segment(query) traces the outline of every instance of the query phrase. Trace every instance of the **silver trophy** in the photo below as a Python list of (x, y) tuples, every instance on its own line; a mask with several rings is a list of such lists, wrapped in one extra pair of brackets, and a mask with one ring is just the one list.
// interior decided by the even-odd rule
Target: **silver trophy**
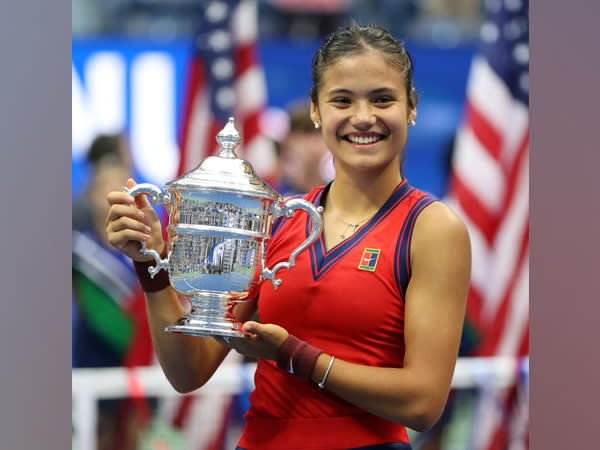
[[(196, 168), (165, 185), (166, 194), (153, 184), (143, 183), (125, 190), (133, 196), (147, 194), (154, 205), (165, 205), (169, 213), (167, 257), (163, 260), (156, 251), (150, 249), (142, 242), (141, 252), (153, 256), (157, 265), (148, 269), (152, 278), (161, 269), (168, 271), (172, 287), (191, 302), (191, 310), (165, 331), (197, 336), (246, 337), (239, 322), (234, 319), (232, 312), (235, 304), (255, 298), (261, 281), (269, 279), (276, 290), (282, 281), (274, 277), (279, 269), (293, 267), (296, 256), (316, 240), (322, 229), (321, 208), (303, 199), (293, 198), (287, 201), (256, 174), (250, 163), (237, 157), (234, 150), (243, 138), (235, 127), (233, 117), (215, 137), (222, 148), (218, 155), (205, 158)], [(265, 252), (270, 236), (273, 219), (280, 216), (292, 217), (295, 210), (305, 210), (311, 217), (311, 230), (305, 241), (292, 252), (287, 262), (279, 262), (271, 269), (265, 267)]]

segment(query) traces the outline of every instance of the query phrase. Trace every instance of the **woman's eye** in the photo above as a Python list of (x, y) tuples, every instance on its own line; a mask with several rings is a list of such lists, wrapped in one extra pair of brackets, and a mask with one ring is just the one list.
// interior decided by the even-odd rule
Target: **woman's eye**
[(387, 96), (382, 96), (384, 97), (380, 97), (376, 98), (375, 103), (387, 103), (393, 101), (393, 100), (391, 97)]
[(333, 103), (340, 104), (348, 104), (350, 103), (350, 99), (348, 98), (343, 97), (339, 98), (332, 99)]

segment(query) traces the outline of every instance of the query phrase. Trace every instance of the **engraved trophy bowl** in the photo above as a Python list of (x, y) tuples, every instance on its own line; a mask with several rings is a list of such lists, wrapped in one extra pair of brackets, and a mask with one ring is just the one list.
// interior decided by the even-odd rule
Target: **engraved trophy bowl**
[[(243, 138), (235, 127), (233, 118), (229, 118), (228, 123), (215, 137), (222, 148), (218, 155), (205, 158), (196, 168), (165, 185), (164, 191), (149, 183), (143, 183), (125, 190), (133, 196), (147, 194), (154, 205), (162, 204), (169, 212), (169, 223), (167, 230), (167, 257), (162, 260), (159, 254), (142, 243), (141, 252), (153, 256), (157, 265), (148, 269), (152, 278), (160, 270), (167, 270), (171, 286), (191, 303), (191, 310), (174, 324), (167, 327), (166, 331), (196, 336), (244, 337), (248, 335), (241, 330), (241, 324), (233, 316), (233, 308), (237, 303), (253, 299), (257, 294), (260, 283), (269, 279), (276, 290), (282, 281), (274, 276), (280, 268), (293, 268), (296, 256), (315, 241), (322, 229), (321, 208), (303, 199), (295, 198), (286, 200), (257, 175), (250, 163), (237, 157), (234, 150)], [(311, 217), (311, 230), (306, 240), (291, 253), (287, 262), (279, 262), (271, 269), (265, 267), (265, 254), (273, 219), (284, 215), (291, 218), (296, 210), (305, 210)]]

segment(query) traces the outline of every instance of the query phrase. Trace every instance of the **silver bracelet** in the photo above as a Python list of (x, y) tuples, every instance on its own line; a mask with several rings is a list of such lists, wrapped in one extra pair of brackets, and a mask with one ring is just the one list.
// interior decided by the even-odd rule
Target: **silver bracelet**
[(319, 389), (323, 389), (325, 387), (325, 383), (329, 374), (331, 368), (334, 360), (336, 356), (332, 356), (329, 363), (328, 367), (320, 383), (318, 383), (318, 385)]

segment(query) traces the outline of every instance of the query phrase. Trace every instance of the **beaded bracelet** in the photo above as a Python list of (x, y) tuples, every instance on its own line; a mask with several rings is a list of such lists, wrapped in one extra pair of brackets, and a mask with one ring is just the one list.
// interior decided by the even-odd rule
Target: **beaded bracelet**
[[(152, 279), (147, 269), (157, 263), (153, 260), (141, 262), (134, 261), (134, 268), (143, 291), (147, 293), (151, 293), (159, 291), (169, 286), (170, 286), (169, 276), (167, 271), (163, 270), (158, 271)], [(161, 259), (167, 258), (167, 245), (165, 244), (160, 255)]]
[(290, 334), (281, 346), (278, 353), (277, 361), (277, 365), (280, 369), (305, 381), (310, 382), (310, 378), (318, 357), (323, 351), (305, 342)]

